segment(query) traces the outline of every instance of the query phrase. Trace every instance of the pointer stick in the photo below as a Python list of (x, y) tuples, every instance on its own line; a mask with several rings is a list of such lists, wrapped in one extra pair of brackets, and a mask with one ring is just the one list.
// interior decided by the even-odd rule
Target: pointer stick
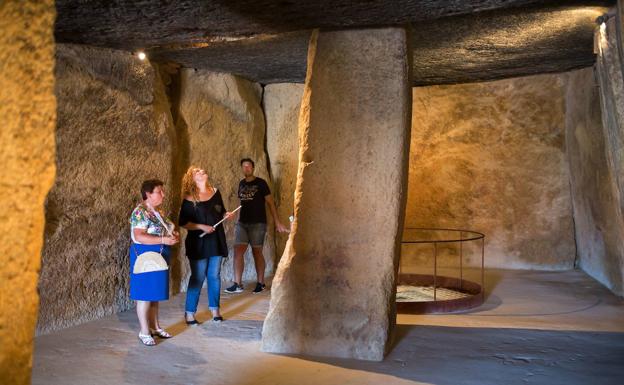
[[(211, 227), (215, 228), (220, 224), (226, 220), (228, 218), (224, 218), (218, 222), (214, 225)], [(233, 214), (240, 209), (241, 209), (242, 206), (238, 206), (236, 209), (231, 212), (231, 214)], [(208, 233), (204, 232), (198, 237), (202, 237), (206, 235)]]

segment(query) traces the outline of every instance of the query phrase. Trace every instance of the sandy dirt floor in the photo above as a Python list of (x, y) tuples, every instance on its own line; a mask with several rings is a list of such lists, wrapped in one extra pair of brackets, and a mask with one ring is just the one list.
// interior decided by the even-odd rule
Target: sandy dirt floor
[(624, 300), (613, 295), (609, 291), (580, 271), (550, 272), (493, 270), (486, 274), (487, 301), (479, 308), (457, 314), (437, 315), (399, 315), (394, 347), (383, 362), (374, 362), (316, 357), (304, 357), (260, 353), (262, 321), (268, 309), (270, 291), (255, 295), (248, 291), (238, 295), (222, 294), (222, 304), (225, 322), (215, 325), (209, 319), (204, 290), (198, 320), (207, 322), (195, 327), (187, 327), (183, 320), (184, 295), (180, 295), (161, 305), (161, 322), (175, 337), (160, 341), (156, 347), (144, 347), (137, 339), (138, 323), (133, 310), (36, 338), (32, 384), (94, 385), (105, 384), (232, 384), (243, 385), (288, 384), (429, 384), (444, 385), (467, 384), (624, 384)]

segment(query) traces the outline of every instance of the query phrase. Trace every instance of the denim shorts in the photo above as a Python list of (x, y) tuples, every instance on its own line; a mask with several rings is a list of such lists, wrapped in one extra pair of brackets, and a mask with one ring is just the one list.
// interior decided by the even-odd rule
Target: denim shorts
[(251, 244), (252, 247), (259, 247), (263, 246), (265, 238), (267, 223), (249, 223), (251, 224), (237, 222), (235, 228), (235, 245), (244, 245)]

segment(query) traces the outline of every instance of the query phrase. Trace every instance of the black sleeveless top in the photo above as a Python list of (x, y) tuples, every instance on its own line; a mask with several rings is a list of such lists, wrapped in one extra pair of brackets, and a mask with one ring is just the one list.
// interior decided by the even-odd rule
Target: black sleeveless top
[[(188, 258), (194, 260), (207, 258), (213, 256), (219, 256), (228, 257), (228, 250), (223, 223), (217, 227), (215, 232), (199, 237), (204, 232), (201, 230), (188, 230), (185, 242), (186, 254)], [(184, 199), (181, 206), (179, 218), (179, 225), (183, 226), (190, 222), (200, 224), (214, 225), (222, 219), (226, 212), (220, 192), (218, 189), (209, 200), (194, 202)]]

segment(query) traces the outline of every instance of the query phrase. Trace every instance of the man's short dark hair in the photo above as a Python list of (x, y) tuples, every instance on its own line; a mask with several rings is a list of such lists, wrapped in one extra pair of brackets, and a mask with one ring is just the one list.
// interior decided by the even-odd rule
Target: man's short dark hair
[(141, 186), (141, 195), (144, 201), (145, 200), (147, 199), (147, 193), (153, 193), (154, 189), (159, 186), (163, 186), (164, 184), (161, 180), (155, 179), (144, 180)]
[(242, 166), (244, 162), (248, 162), (251, 163), (253, 168), (255, 168), (255, 164), (253, 160), (249, 158), (243, 158), (242, 160), (241, 158), (240, 165)]

